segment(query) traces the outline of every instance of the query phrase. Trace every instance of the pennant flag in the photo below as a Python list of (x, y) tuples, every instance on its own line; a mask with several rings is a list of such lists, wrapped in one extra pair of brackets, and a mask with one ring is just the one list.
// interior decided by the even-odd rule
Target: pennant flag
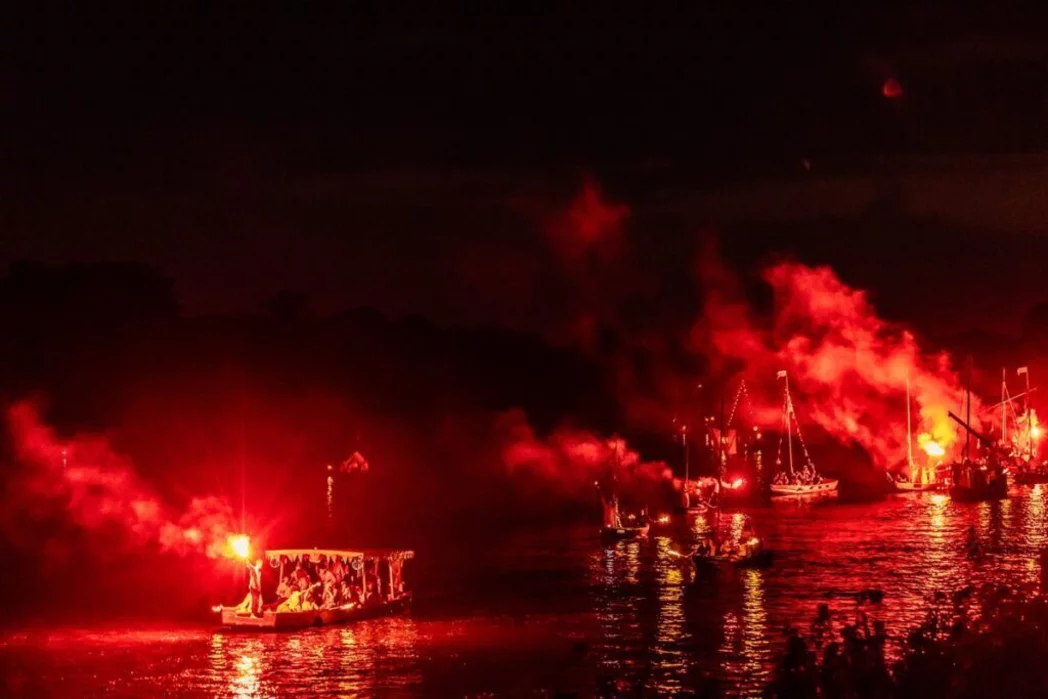
[(355, 451), (350, 457), (343, 461), (340, 467), (340, 471), (344, 473), (359, 472), (363, 473), (368, 471), (369, 465), (366, 459), (361, 455), (359, 451)]
[(777, 379), (782, 378), (786, 378), (787, 374), (786, 370), (779, 370), (776, 376)]
[(736, 429), (732, 428), (725, 430), (722, 435), (720, 428), (710, 428), (715, 442), (719, 441), (723, 438), (723, 445), (724, 455), (731, 456), (737, 455), (738, 451), (738, 446), (737, 433)]
[(1022, 367), (1017, 368), (1017, 375), (1021, 375), (1028, 374), (1028, 369), (1027, 365)]

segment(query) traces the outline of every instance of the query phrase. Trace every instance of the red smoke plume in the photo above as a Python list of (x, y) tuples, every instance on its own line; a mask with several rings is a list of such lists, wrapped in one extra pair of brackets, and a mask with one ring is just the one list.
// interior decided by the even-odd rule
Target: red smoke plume
[(41, 422), (37, 408), (29, 403), (20, 403), (9, 408), (7, 416), (16, 456), (30, 468), (22, 487), (8, 494), (25, 511), (40, 501), (61, 503), (73, 523), (92, 530), (115, 525), (134, 543), (156, 542), (163, 550), (180, 554), (201, 553), (214, 557), (222, 555), (229, 535), (235, 531), (231, 507), (223, 500), (212, 497), (193, 498), (182, 514), (174, 515), (135, 473), (129, 460), (113, 451), (105, 439), (94, 437), (81, 437), (67, 443), (59, 440), (52, 429)]
[(560, 428), (546, 439), (539, 439), (521, 410), (511, 410), (499, 416), (496, 427), (503, 445), (501, 456), (504, 464), (511, 475), (524, 475), (539, 479), (556, 490), (558, 494), (579, 497), (592, 497), (594, 482), (613, 474), (618, 482), (625, 485), (651, 486), (674, 481), (671, 469), (663, 462), (644, 462), (637, 452), (630, 450), (623, 439), (615, 437), (605, 439), (588, 432), (566, 428)]
[[(707, 289), (705, 321), (696, 329), (695, 339), (710, 346), (723, 359), (742, 361), (751, 380), (770, 383), (778, 370), (787, 369), (792, 390), (797, 394), (796, 407), (800, 420), (811, 419), (841, 443), (856, 443), (864, 447), (879, 466), (888, 467), (906, 457), (906, 420), (904, 396), (908, 380), (915, 407), (914, 430), (922, 444), (934, 440), (949, 451), (958, 434), (946, 411), (959, 409), (965, 396), (947, 354), (924, 354), (911, 333), (878, 317), (864, 292), (850, 288), (828, 267), (811, 267), (791, 262), (775, 264), (764, 271), (764, 278), (774, 293), (774, 313), (770, 319), (760, 320), (740, 296), (737, 283), (707, 257), (703, 269)], [(767, 423), (779, 416), (778, 405), (764, 416)], [(973, 399), (973, 413), (979, 410)]]
[(623, 204), (607, 201), (595, 179), (588, 176), (584, 179), (582, 189), (567, 208), (556, 216), (547, 227), (547, 233), (554, 247), (567, 262), (574, 262), (587, 253), (593, 252), (606, 261), (615, 255), (621, 242), (623, 224), (630, 212), (629, 207)]

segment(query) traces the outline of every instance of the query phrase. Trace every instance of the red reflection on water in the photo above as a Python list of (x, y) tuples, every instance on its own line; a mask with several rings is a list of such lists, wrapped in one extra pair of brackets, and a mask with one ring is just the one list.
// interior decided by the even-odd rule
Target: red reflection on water
[[(872, 504), (785, 504), (747, 511), (760, 535), (776, 553), (775, 565), (766, 570), (723, 570), (694, 574), (689, 560), (671, 552), (687, 550), (715, 518), (679, 518), (649, 540), (604, 547), (592, 526), (541, 533), (530, 531), (486, 547), (464, 547), (463, 557), (478, 563), (472, 570), (457, 560), (439, 561), (443, 599), (408, 616), (290, 634), (211, 634), (201, 630), (173, 629), (23, 631), (0, 638), (0, 663), (22, 674), (4, 678), (0, 693), (63, 697), (99, 693), (150, 697), (171, 691), (200, 696), (379, 695), (418, 694), (436, 696), (539, 694), (676, 694), (694, 687), (706, 677), (720, 677), (729, 694), (757, 692), (771, 670), (787, 624), (807, 629), (820, 602), (830, 604), (836, 630), (862, 610), (887, 623), (889, 655), (897, 653), (904, 635), (929, 612), (931, 595), (985, 582), (1037, 583), (1037, 554), (1048, 541), (1045, 488), (1033, 488), (1007, 502), (966, 504), (932, 493), (896, 497)], [(982, 560), (968, 559), (965, 544), (968, 528), (974, 526), (987, 552)], [(884, 591), (884, 603), (859, 607), (853, 595), (869, 587)], [(720, 522), (727, 529), (736, 519), (727, 511)], [(422, 587), (432, 586), (437, 573), (426, 573)]]

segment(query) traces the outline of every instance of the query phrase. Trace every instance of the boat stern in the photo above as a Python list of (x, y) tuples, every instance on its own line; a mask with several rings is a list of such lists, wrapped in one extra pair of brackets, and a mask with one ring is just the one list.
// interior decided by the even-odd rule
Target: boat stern
[(262, 629), (275, 627), (277, 618), (275, 613), (271, 611), (267, 611), (263, 612), (262, 616), (257, 617), (252, 615), (248, 612), (241, 611), (234, 607), (222, 607), (219, 612), (221, 626), (227, 628), (258, 628)]

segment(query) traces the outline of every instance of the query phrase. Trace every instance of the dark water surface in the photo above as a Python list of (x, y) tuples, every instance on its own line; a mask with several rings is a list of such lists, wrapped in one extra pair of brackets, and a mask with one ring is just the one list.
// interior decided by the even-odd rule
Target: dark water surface
[[(1011, 499), (995, 503), (956, 503), (939, 494), (906, 495), (864, 504), (782, 502), (768, 508), (747, 510), (778, 557), (770, 570), (726, 570), (697, 576), (673, 550), (690, 545), (703, 522), (679, 520), (652, 532), (650, 540), (603, 547), (592, 526), (521, 532), (484, 545), (452, 543), (420, 551), (415, 578), (419, 598), (412, 615), (288, 634), (224, 634), (201, 628), (48, 629), (5, 633), (0, 649), (4, 696), (455, 696), (540, 696), (563, 692), (584, 696), (686, 694), (717, 677), (728, 695), (750, 695), (767, 680), (788, 622), (805, 628), (829, 593), (875, 587), (887, 592), (883, 604), (867, 607), (873, 617), (885, 620), (896, 645), (908, 629), (924, 618), (931, 594), (989, 580), (1018, 584), (1039, 582), (1037, 552), (1048, 544), (1047, 488), (1015, 490)], [(980, 562), (969, 561), (963, 546), (968, 526), (975, 525), (990, 553)], [(857, 612), (854, 600), (830, 599), (837, 621), (851, 620)]]

